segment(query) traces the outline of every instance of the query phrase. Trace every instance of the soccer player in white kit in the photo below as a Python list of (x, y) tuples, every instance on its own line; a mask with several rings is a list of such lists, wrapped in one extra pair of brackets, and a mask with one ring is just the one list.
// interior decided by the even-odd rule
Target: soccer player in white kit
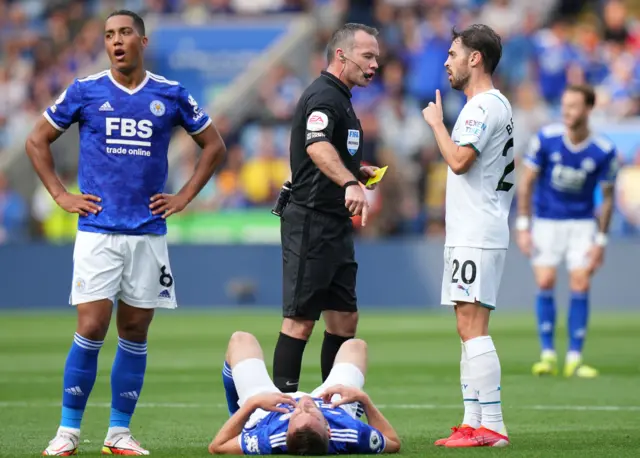
[(453, 41), (445, 65), (452, 88), (464, 92), (468, 99), (455, 125), (452, 139), (444, 124), (440, 93), (436, 90), (436, 101), (423, 110), (424, 118), (434, 132), (441, 154), (449, 166), (446, 193), (446, 234), (442, 296), (442, 304), (454, 306), (458, 332), (462, 342), (461, 371), (461, 385), (465, 410), (462, 425), (453, 428), (450, 437), (436, 441), (436, 445), (451, 447), (506, 446), (509, 442), (501, 410), (501, 368), (494, 344), (488, 330), (490, 313), (495, 307), (509, 241), (508, 215), (514, 193), (514, 166), (512, 110), (509, 101), (493, 86), (492, 75), (499, 62), (502, 53), (501, 38), (486, 25), (473, 25), (461, 32), (453, 31)]

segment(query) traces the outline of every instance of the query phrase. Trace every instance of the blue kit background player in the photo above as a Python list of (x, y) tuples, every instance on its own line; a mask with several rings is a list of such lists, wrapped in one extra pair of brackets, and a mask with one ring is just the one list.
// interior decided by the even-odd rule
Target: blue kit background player
[[(568, 318), (569, 346), (564, 367), (564, 376), (597, 377), (597, 370), (582, 363), (582, 351), (587, 328), (589, 309), (588, 297), (591, 277), (603, 262), (608, 229), (613, 209), (614, 185), (618, 168), (616, 148), (610, 140), (589, 130), (589, 115), (595, 104), (595, 94), (591, 86), (568, 86), (562, 97), (563, 124), (551, 125), (544, 128), (532, 139), (530, 149), (524, 160), (525, 167), (519, 188), (517, 228), (518, 234), (517, 241), (524, 254), (531, 256), (538, 288), (537, 307), (538, 325), (542, 352), (540, 361), (533, 366), (534, 375), (557, 374), (557, 359), (554, 343), (554, 331), (556, 319), (554, 292), (557, 265), (564, 259), (570, 274), (571, 297)], [(602, 189), (603, 201), (597, 218), (595, 209), (594, 194), (598, 186)], [(534, 220), (530, 231), (530, 209), (533, 192)]]
[[(261, 347), (253, 335), (243, 332), (235, 332), (230, 339), (223, 371), (223, 380), (231, 418), (225, 423), (208, 447), (211, 454), (258, 455), (284, 454), (297, 455), (360, 454), (395, 453), (400, 450), (400, 440), (391, 425), (362, 390), (367, 366), (367, 347), (365, 342), (359, 339), (350, 339), (340, 347), (331, 371), (324, 383), (309, 394), (298, 392), (284, 395), (275, 385), (267, 372)], [(368, 424), (358, 419), (359, 404), (363, 408), (368, 420)]]
[[(143, 385), (147, 356), (147, 333), (156, 307), (176, 308), (175, 285), (169, 262), (166, 239), (166, 217), (182, 210), (198, 194), (223, 158), (225, 146), (209, 117), (181, 85), (144, 70), (143, 54), (148, 41), (143, 20), (133, 12), (121, 10), (110, 14), (105, 24), (105, 46), (111, 62), (111, 69), (88, 77), (75, 80), (46, 111), (27, 140), (26, 150), (38, 175), (57, 204), (65, 210), (80, 215), (74, 250), (74, 270), (70, 302), (77, 307), (78, 317), (77, 329), (64, 369), (62, 416), (58, 432), (43, 454), (47, 455), (68, 456), (77, 452), (82, 417), (96, 378), (98, 354), (108, 330), (114, 301), (118, 299), (117, 319), (118, 347), (111, 374), (112, 406), (109, 428), (102, 452), (108, 454), (149, 455), (131, 435), (129, 425)], [(191, 178), (176, 195), (163, 194), (168, 172), (167, 153), (172, 130), (177, 126), (182, 126), (202, 149), (202, 154)], [(78, 179), (81, 196), (67, 192), (55, 172), (50, 146), (72, 123), (79, 123), (80, 146)]]

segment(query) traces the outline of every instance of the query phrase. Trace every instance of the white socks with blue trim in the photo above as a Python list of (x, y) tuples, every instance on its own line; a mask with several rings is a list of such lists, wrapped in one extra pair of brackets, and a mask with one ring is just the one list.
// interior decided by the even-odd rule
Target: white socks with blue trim
[(499, 359), (491, 337), (486, 335), (465, 341), (464, 348), (466, 355), (467, 369), (471, 383), (477, 392), (482, 414), (481, 426), (504, 435), (507, 435), (503, 419), (501, 405), (501, 369)]
[(462, 424), (473, 428), (477, 428), (481, 426), (482, 413), (478, 398), (478, 394), (473, 383), (464, 343), (461, 343), (462, 350), (461, 353), (460, 369), (461, 377), (460, 379), (464, 405), (465, 409)]

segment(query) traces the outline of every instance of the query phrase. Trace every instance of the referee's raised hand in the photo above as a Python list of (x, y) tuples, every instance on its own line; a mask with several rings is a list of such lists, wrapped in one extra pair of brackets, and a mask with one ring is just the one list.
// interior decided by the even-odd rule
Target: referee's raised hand
[(348, 186), (345, 191), (345, 206), (353, 216), (361, 215), (362, 217), (361, 225), (366, 226), (369, 205), (364, 192), (361, 186), (358, 184), (356, 185)]

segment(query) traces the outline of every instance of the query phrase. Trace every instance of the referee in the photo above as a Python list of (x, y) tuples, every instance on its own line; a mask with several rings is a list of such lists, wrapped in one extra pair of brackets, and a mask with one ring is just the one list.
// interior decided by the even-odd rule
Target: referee
[(292, 122), (290, 153), (292, 180), (290, 201), (281, 214), (281, 235), (283, 262), (283, 322), (274, 354), (273, 377), (276, 386), (283, 392), (296, 392), (298, 388), (303, 353), (316, 321), (323, 315), (326, 327), (321, 354), (322, 380), (326, 380), (341, 344), (355, 336), (358, 318), (356, 294), (357, 264), (354, 257), (353, 229), (351, 216), (362, 215), (362, 225), (366, 225), (368, 205), (360, 183), (375, 175), (376, 167), (361, 167), (363, 132), (351, 102), (351, 89), (355, 86), (367, 87), (378, 68), (377, 60), (379, 53), (376, 29), (360, 24), (346, 24), (334, 33), (327, 48), (328, 68), (308, 87), (299, 100)]

